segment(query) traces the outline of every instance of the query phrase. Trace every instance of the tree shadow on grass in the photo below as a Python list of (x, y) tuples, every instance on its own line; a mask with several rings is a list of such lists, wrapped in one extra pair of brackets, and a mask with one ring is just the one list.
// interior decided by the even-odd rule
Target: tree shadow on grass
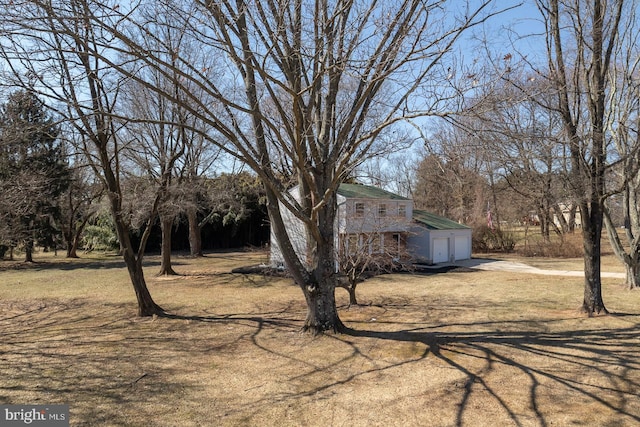
[[(19, 262), (13, 262), (5, 264), (0, 263), (0, 271), (11, 270), (21, 270), (44, 271), (52, 270), (71, 271), (88, 269), (90, 270), (125, 269), (126, 265), (121, 257), (116, 258), (110, 258), (102, 260), (74, 259), (64, 259), (53, 261), (35, 261), (31, 263)], [(144, 260), (144, 267), (149, 267), (160, 266), (160, 261), (156, 260)], [(171, 263), (175, 266), (179, 266), (184, 264), (174, 261)]]
[[(301, 393), (270, 397), (252, 402), (256, 412), (277, 400), (308, 398), (377, 372), (387, 371), (406, 365), (410, 366), (428, 358), (435, 358), (465, 378), (454, 386), (459, 393), (454, 425), (465, 425), (465, 419), (473, 410), (471, 401), (479, 395), (487, 396), (508, 418), (513, 425), (526, 425), (533, 419), (537, 425), (547, 426), (557, 422), (559, 407), (551, 407), (556, 392), (605, 408), (614, 414), (613, 423), (619, 425), (633, 425), (640, 422), (640, 408), (637, 397), (640, 387), (640, 325), (637, 314), (612, 314), (611, 318), (624, 319), (630, 326), (619, 328), (604, 328), (582, 329), (557, 327), (555, 323), (575, 318), (532, 319), (440, 324), (416, 323), (404, 325), (393, 320), (394, 313), (388, 313), (391, 320), (374, 322), (381, 330), (372, 329), (370, 324), (360, 323), (364, 328), (347, 329), (344, 334), (326, 335), (352, 347), (350, 355), (331, 364), (302, 374), (295, 381), (309, 375), (324, 374), (330, 379), (332, 370), (342, 371), (355, 358), (372, 360), (376, 357), (366, 353), (360, 339), (374, 339), (382, 342), (415, 343), (424, 345), (424, 352), (418, 356), (384, 366), (352, 372), (336, 381), (326, 381)], [(202, 322), (229, 321), (233, 319), (253, 322), (256, 326), (253, 342), (262, 351), (291, 360), (292, 364), (301, 363), (297, 356), (260, 344), (256, 338), (266, 327), (293, 329), (301, 317), (292, 315), (291, 307), (269, 313), (262, 312), (252, 316), (231, 315), (225, 320), (212, 316), (188, 316), (174, 315), (169, 317)], [(362, 309), (407, 310), (418, 310), (423, 306), (407, 307), (408, 301), (386, 302)], [(452, 300), (449, 307), (443, 307), (443, 311), (484, 309), (484, 303), (470, 300), (468, 307)], [(518, 376), (517, 390), (496, 386), (496, 376)], [(524, 408), (510, 396), (513, 391), (528, 397)], [(239, 407), (236, 411), (246, 413), (247, 407)]]
[[(182, 401), (177, 397), (190, 393), (199, 387), (198, 379), (185, 374), (190, 368), (182, 363), (198, 354), (205, 354), (231, 352), (237, 342), (245, 339), (245, 335), (232, 333), (216, 337), (214, 342), (205, 338), (210, 330), (197, 324), (188, 327), (176, 322), (164, 322), (160, 319), (130, 317), (131, 304), (97, 303), (80, 300), (6, 301), (0, 303), (0, 378), (0, 404), (69, 404), (72, 425), (112, 425), (117, 426), (150, 425), (170, 419), (169, 425), (178, 425), (180, 418), (175, 416), (176, 407), (207, 420), (202, 402)], [(175, 320), (200, 320), (217, 324), (248, 324), (251, 330), (260, 329), (265, 322), (258, 317), (221, 315), (204, 318), (175, 316)]]
[[(289, 353), (283, 349), (263, 344), (259, 338), (266, 328), (293, 330), (300, 326), (299, 317), (292, 314), (292, 306), (281, 310), (253, 315), (230, 315), (224, 319), (214, 316), (173, 316), (173, 318), (202, 322), (243, 321), (252, 322), (255, 328), (249, 337), (258, 351), (289, 360), (292, 366), (306, 366), (286, 381), (305, 384), (306, 379), (320, 375), (327, 379), (300, 391), (257, 398), (249, 404), (229, 409), (229, 413), (258, 416), (259, 412), (276, 404), (289, 404), (290, 400), (315, 399), (324, 394), (339, 394), (342, 386), (403, 367), (410, 370), (429, 368), (420, 362), (433, 357), (447, 366), (464, 379), (452, 385), (457, 403), (453, 419), (456, 426), (469, 425), (477, 410), (472, 401), (479, 396), (486, 401), (487, 397), (504, 413), (512, 425), (529, 425), (533, 419), (536, 425), (547, 426), (556, 423), (562, 410), (553, 402), (557, 396), (566, 395), (591, 405), (598, 405), (614, 414), (608, 418), (614, 425), (634, 425), (640, 422), (640, 408), (637, 397), (640, 386), (640, 355), (637, 351), (640, 341), (640, 332), (637, 315), (612, 315), (623, 319), (628, 317), (629, 326), (621, 328), (572, 329), (554, 332), (554, 323), (572, 319), (495, 321), (425, 325), (407, 324), (405, 328), (398, 322), (374, 323), (387, 330), (347, 329), (343, 334), (329, 334), (324, 336), (351, 347), (351, 351), (325, 365), (315, 365), (306, 360), (303, 355)], [(382, 363), (369, 351), (371, 339), (382, 342), (422, 344), (424, 349), (420, 354), (389, 363)], [(520, 378), (513, 388), (506, 387), (499, 381), (504, 376)], [(370, 361), (373, 367), (359, 369), (345, 368), (363, 365), (355, 360)], [(512, 392), (523, 396), (519, 401), (512, 398)], [(399, 330), (388, 330), (400, 326)]]
[[(513, 425), (523, 425), (525, 420), (533, 416), (539, 425), (545, 426), (549, 425), (540, 397), (541, 386), (564, 389), (581, 396), (585, 400), (598, 403), (614, 412), (620, 423), (640, 423), (640, 414), (637, 410), (637, 395), (640, 390), (640, 358), (637, 351), (640, 340), (640, 325), (635, 324), (626, 328), (616, 329), (591, 329), (554, 332), (511, 331), (507, 332), (490, 330), (479, 332), (426, 332), (420, 328), (395, 331), (356, 330), (351, 328), (345, 332), (347, 336), (371, 338), (387, 341), (421, 343), (427, 347), (421, 359), (431, 355), (463, 374), (465, 379), (455, 420), (456, 426), (461, 426), (470, 401), (475, 393), (486, 392), (508, 416)], [(495, 386), (488, 377), (497, 369), (506, 367), (514, 368), (526, 377), (531, 414), (524, 416), (523, 409), (510, 403), (507, 395), (513, 390), (502, 390)], [(564, 370), (545, 369), (546, 364), (532, 363), (533, 359), (545, 359), (549, 364), (558, 363), (564, 365)], [(589, 379), (581, 379), (578, 372), (589, 372)], [(483, 361), (483, 366), (478, 369), (477, 360)]]
[[(224, 413), (230, 422), (251, 417), (276, 405), (336, 395), (352, 386), (366, 394), (366, 384), (373, 376), (387, 372), (394, 382), (398, 367), (414, 371), (431, 368), (433, 358), (454, 372), (451, 378), (464, 378), (452, 386), (451, 399), (458, 402), (452, 420), (457, 426), (469, 425), (468, 415), (476, 410), (473, 403), (480, 395), (500, 408), (512, 425), (552, 425), (558, 408), (549, 408), (549, 393), (565, 392), (616, 414), (610, 425), (632, 425), (640, 422), (640, 413), (637, 395), (640, 388), (640, 332), (637, 315), (614, 315), (629, 324), (620, 328), (559, 328), (553, 323), (571, 319), (528, 320), (443, 323), (403, 323), (396, 321), (399, 312), (389, 314), (389, 321), (372, 323), (352, 322), (359, 328), (319, 338), (329, 351), (333, 341), (339, 354), (310, 360), (303, 345), (292, 350), (282, 332), (296, 332), (302, 325), (305, 304), (287, 301), (269, 310), (249, 310), (245, 313), (189, 315), (174, 314), (158, 320), (130, 318), (131, 304), (91, 303), (85, 300), (4, 303), (0, 312), (0, 376), (0, 403), (70, 403), (74, 424), (145, 425), (144, 421), (175, 420), (176, 406), (192, 413), (196, 420), (207, 420), (207, 409), (200, 401), (180, 400), (179, 396), (200, 396), (201, 378), (187, 375), (198, 355), (218, 355), (231, 360), (250, 354), (259, 359), (266, 354), (278, 360), (277, 365), (292, 366), (288, 376), (278, 380), (297, 385), (278, 388), (276, 393), (252, 394), (230, 389), (229, 393), (242, 393), (233, 404), (224, 403)], [(418, 351), (408, 356), (379, 360), (381, 346), (391, 348), (398, 343), (416, 343)], [(496, 376), (518, 375), (517, 390), (496, 384)], [(517, 406), (509, 394), (521, 392), (527, 399), (527, 407)], [(128, 419), (132, 411), (121, 408), (136, 408), (142, 418)], [(188, 307), (174, 307), (174, 313), (187, 312)], [(448, 303), (454, 308), (460, 303), (453, 300)], [(478, 308), (477, 301), (465, 309)]]

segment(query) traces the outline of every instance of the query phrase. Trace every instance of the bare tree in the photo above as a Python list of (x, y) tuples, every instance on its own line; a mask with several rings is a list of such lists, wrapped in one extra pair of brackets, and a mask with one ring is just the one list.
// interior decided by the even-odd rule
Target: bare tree
[[(413, 196), (417, 209), (424, 209), (466, 224), (475, 224), (486, 222), (486, 207), (489, 200), (489, 179), (487, 175), (488, 165), (485, 159), (490, 148), (476, 136), (460, 127), (445, 124), (436, 128), (429, 137), (424, 137), (424, 148), (420, 162), (417, 166), (415, 186)], [(495, 212), (498, 206), (494, 206)]]
[[(463, 31), (486, 18), (487, 2), (481, 2), (477, 9), (468, 8), (457, 16), (444, 9), (441, 2), (405, 1), (390, 3), (371, 3), (344, 1), (308, 4), (300, 0), (264, 7), (259, 3), (198, 2), (197, 13), (211, 19), (199, 25), (195, 36), (213, 46), (220, 63), (240, 85), (228, 86), (229, 80), (205, 79), (195, 70), (187, 77), (199, 81), (218, 102), (217, 115), (205, 118), (232, 143), (234, 154), (253, 169), (265, 184), (270, 220), (289, 271), (304, 293), (308, 308), (304, 329), (316, 332), (343, 329), (335, 304), (335, 266), (334, 228), (337, 188), (356, 166), (369, 156), (395, 149), (387, 143), (382, 145), (379, 138), (388, 128), (410, 116), (421, 116), (440, 112), (426, 84), (440, 69), (436, 67)], [(296, 252), (290, 240), (281, 209), (289, 211), (304, 223), (309, 251), (302, 256)], [(161, 67), (168, 65), (146, 55), (146, 64)], [(288, 191), (293, 182), (297, 185), (299, 198)], [(281, 174), (283, 161), (291, 172), (290, 176)], [(131, 49), (131, 39), (122, 37)], [(184, 17), (195, 13), (182, 11)]]
[[(104, 33), (90, 18), (97, 5), (81, 0), (60, 2), (18, 1), (1, 1), (4, 16), (0, 30), (2, 34), (0, 52), (9, 70), (5, 84), (21, 87), (28, 85), (39, 88), (39, 93), (50, 100), (56, 111), (78, 133), (83, 144), (82, 148), (95, 172), (105, 187), (123, 256), (138, 301), (138, 315), (145, 316), (164, 313), (163, 309), (154, 302), (145, 282), (142, 266), (144, 250), (162, 193), (163, 187), (158, 187), (154, 202), (150, 208), (149, 220), (142, 236), (139, 250), (135, 251), (129, 234), (130, 226), (128, 214), (123, 208), (124, 195), (121, 184), (121, 156), (123, 145), (121, 139), (121, 129), (116, 119), (117, 97), (120, 93), (121, 79), (108, 68), (102, 58), (95, 51), (97, 46), (104, 41)], [(168, 175), (164, 175), (162, 183), (168, 182)]]
[(208, 181), (207, 176), (211, 171), (214, 164), (220, 161), (221, 151), (214, 145), (210, 144), (198, 133), (192, 131), (190, 143), (186, 145), (186, 152), (182, 159), (178, 175), (178, 184), (180, 195), (180, 202), (188, 221), (188, 237), (191, 256), (198, 257), (203, 256), (202, 243), (202, 229), (211, 219), (210, 215), (211, 199), (207, 185)]
[[(132, 149), (123, 154), (130, 157), (136, 168), (142, 175), (153, 182), (153, 187), (161, 189), (157, 212), (160, 222), (162, 240), (161, 245), (161, 262), (159, 275), (175, 275), (171, 262), (171, 236), (174, 222), (182, 210), (178, 202), (175, 187), (177, 160), (183, 156), (188, 142), (184, 127), (179, 124), (185, 120), (178, 105), (170, 102), (156, 92), (147, 90), (145, 85), (130, 84), (126, 86), (126, 105), (139, 122), (129, 124), (128, 130), (134, 140), (129, 145)], [(152, 74), (147, 78), (156, 85), (168, 84)]]
[[(534, 207), (543, 237), (548, 241), (552, 230), (560, 235), (573, 229), (561, 213), (561, 206), (571, 206), (575, 212), (576, 207), (572, 196), (565, 186), (568, 169), (566, 150), (561, 134), (563, 130), (559, 115), (540, 105), (544, 99), (551, 100), (551, 89), (533, 80), (526, 74), (509, 71), (499, 83), (485, 90), (471, 110), (473, 117), (466, 123), (481, 140), (487, 157), (491, 156), (491, 161), (498, 177), (523, 199), (529, 200)], [(510, 59), (505, 66), (511, 70), (512, 64)]]
[(608, 166), (609, 154), (606, 136), (606, 108), (619, 108), (614, 105), (607, 106), (607, 94), (611, 87), (607, 77), (616, 58), (616, 45), (630, 21), (622, 22), (623, 18), (635, 15), (625, 10), (625, 6), (636, 7), (631, 3), (620, 0), (613, 1), (597, 0), (536, 0), (538, 8), (546, 24), (548, 72), (543, 73), (553, 85), (555, 92), (554, 102), (544, 106), (560, 115), (568, 148), (571, 168), (569, 179), (570, 186), (580, 208), (584, 251), (585, 283), (582, 310), (590, 315), (607, 312), (602, 296), (601, 277), (601, 236), (603, 229), (604, 202), (607, 195), (605, 176)]
[[(143, 67), (136, 72), (136, 79), (128, 83), (131, 88), (127, 102), (137, 114), (138, 123), (133, 126), (139, 134), (138, 143), (144, 148), (136, 153), (136, 162), (146, 174), (158, 182), (169, 165), (174, 169), (168, 172), (167, 190), (163, 195), (159, 209), (160, 222), (162, 233), (162, 250), (160, 274), (175, 274), (171, 266), (171, 233), (173, 225), (180, 214), (186, 211), (189, 224), (189, 239), (192, 255), (202, 255), (200, 230), (207, 220), (198, 221), (197, 216), (203, 197), (202, 177), (219, 161), (221, 151), (212, 144), (205, 144), (205, 138), (214, 140), (216, 133), (210, 128), (205, 128), (198, 118), (208, 101), (208, 94), (192, 81), (184, 78), (184, 73), (191, 71), (184, 64), (202, 64), (201, 70), (207, 69), (207, 59), (203, 58), (198, 45), (188, 36), (187, 31), (191, 24), (189, 20), (176, 20), (175, 11), (171, 4), (158, 3), (141, 4), (137, 13), (138, 22), (144, 22), (146, 31), (155, 35), (144, 39), (144, 47), (169, 65), (166, 69)], [(136, 61), (136, 54), (129, 53), (125, 54)], [(188, 110), (198, 111), (198, 116)], [(138, 81), (142, 77), (144, 82)]]
[[(465, 30), (482, 22), (496, 12), (489, 8), (490, 0), (448, 9), (442, 1), (406, 0), (391, 2), (337, 1), (308, 3), (302, 0), (278, 3), (209, 1), (169, 2), (163, 5), (173, 18), (165, 24), (188, 29), (194, 42), (212, 61), (205, 63), (182, 57), (179, 50), (169, 57), (153, 49), (160, 37), (139, 17), (137, 3), (77, 1), (85, 7), (70, 15), (62, 8), (51, 9), (45, 2), (35, 0), (28, 3), (39, 5), (59, 22), (77, 22), (78, 12), (91, 28), (98, 28), (102, 38), (86, 48), (92, 57), (99, 57), (109, 69), (147, 85), (183, 107), (224, 138), (231, 145), (222, 147), (254, 170), (264, 182), (271, 224), (285, 257), (287, 268), (303, 292), (308, 308), (304, 329), (315, 332), (344, 329), (335, 305), (335, 270), (334, 226), (337, 188), (356, 166), (368, 157), (395, 150), (392, 139), (382, 137), (390, 128), (409, 118), (443, 113), (440, 101), (448, 98), (437, 92), (432, 84), (446, 72), (441, 63)], [(137, 71), (150, 66), (169, 77), (179, 68), (179, 82), (191, 82), (203, 91), (191, 96), (185, 85), (180, 86), (180, 96), (144, 81)], [(303, 257), (296, 253), (288, 235), (281, 209), (289, 211), (304, 223), (310, 251)], [(289, 189), (295, 181), (300, 198), (294, 198)], [(65, 27), (64, 31), (71, 36), (83, 28)], [(289, 177), (281, 174), (283, 161), (292, 173)], [(5, 1), (5, 7), (15, 10), (16, 6)]]
[(61, 210), (62, 210), (61, 227), (63, 238), (66, 244), (66, 254), (67, 258), (78, 258), (77, 251), (81, 241), (83, 232), (90, 220), (94, 217), (98, 210), (97, 203), (104, 194), (104, 187), (98, 182), (96, 182), (91, 169), (88, 165), (84, 164), (77, 157), (72, 169), (70, 185), (66, 192), (62, 197)]
[(397, 194), (410, 198), (413, 195), (417, 162), (416, 161), (417, 155), (414, 150), (410, 149), (399, 153), (396, 153), (386, 156), (375, 157), (365, 162), (354, 171), (353, 177), (356, 181), (382, 188)]
[[(566, 167), (566, 188), (579, 210), (581, 219), (585, 277), (582, 310), (589, 315), (607, 312), (602, 296), (601, 271), (601, 239), (604, 220), (605, 202), (612, 192), (607, 186), (607, 177), (613, 164), (621, 161), (620, 154), (613, 147), (609, 138), (612, 128), (609, 120), (611, 113), (624, 108), (612, 95), (617, 89), (610, 78), (616, 64), (629, 63), (626, 56), (637, 50), (636, 17), (637, 2), (621, 0), (535, 0), (540, 16), (539, 24), (543, 25), (544, 57), (542, 65), (536, 62), (537, 57), (529, 52), (520, 52), (514, 44), (512, 52), (499, 57), (510, 63), (493, 62), (498, 74), (525, 98), (547, 111), (549, 122), (557, 123), (561, 131), (554, 134), (562, 148), (562, 158)], [(516, 58), (520, 66), (524, 65), (529, 75), (526, 80), (512, 75)], [(535, 81), (532, 86), (524, 81)]]
[(627, 11), (631, 25), (622, 27), (621, 42), (616, 43), (615, 56), (616, 60), (612, 62), (610, 71), (607, 76), (610, 87), (607, 96), (607, 104), (618, 108), (606, 108), (606, 118), (607, 134), (612, 141), (614, 153), (608, 156), (615, 161), (610, 172), (613, 183), (608, 190), (621, 193), (621, 197), (614, 200), (620, 200), (624, 230), (618, 231), (612, 217), (614, 198), (607, 199), (604, 212), (604, 220), (610, 241), (616, 255), (624, 264), (626, 271), (626, 282), (630, 289), (640, 287), (640, 176), (639, 172), (640, 162), (640, 87), (638, 80), (640, 61), (640, 46), (638, 42), (638, 12), (635, 8)]
[[(359, 233), (340, 234), (338, 241), (336, 257), (338, 261), (338, 286), (342, 287), (349, 293), (349, 305), (359, 305), (356, 290), (358, 284), (371, 277), (382, 274), (400, 271), (413, 271), (412, 256), (406, 245), (406, 235), (395, 234), (400, 241), (393, 237), (394, 233), (384, 232), (384, 225), (378, 229), (369, 228)], [(395, 224), (407, 230), (408, 228), (404, 222)]]

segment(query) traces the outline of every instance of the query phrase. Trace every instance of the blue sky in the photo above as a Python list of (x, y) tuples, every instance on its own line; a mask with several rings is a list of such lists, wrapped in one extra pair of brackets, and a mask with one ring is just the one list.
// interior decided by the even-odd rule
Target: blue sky
[(540, 47), (544, 48), (544, 43), (541, 43), (540, 37), (544, 32), (544, 26), (541, 20), (541, 16), (535, 4), (535, 0), (497, 0), (495, 4), (495, 9), (511, 9), (490, 20), (483, 29), (484, 33), (492, 47), (496, 50), (504, 49), (506, 55), (507, 51), (514, 50), (510, 43), (515, 43), (517, 50), (523, 54), (532, 55)]

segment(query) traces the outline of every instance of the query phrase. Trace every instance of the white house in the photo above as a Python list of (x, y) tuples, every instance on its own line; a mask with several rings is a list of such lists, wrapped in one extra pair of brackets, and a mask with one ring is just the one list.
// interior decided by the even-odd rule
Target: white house
[[(572, 209), (575, 207), (571, 205), (573, 204), (559, 203), (558, 206), (565, 223), (569, 223), (572, 219)], [(575, 227), (582, 228), (581, 212), (578, 206), (573, 213), (573, 219)], [(554, 223), (558, 227), (562, 227), (562, 223), (558, 217), (557, 213), (554, 213), (553, 218)]]
[[(414, 210), (412, 200), (376, 187), (357, 184), (341, 184), (338, 191), (338, 209), (336, 221), (337, 232), (335, 245), (342, 254), (365, 250), (372, 254), (385, 253), (400, 258), (408, 257), (411, 261), (431, 264), (471, 258), (471, 228), (424, 211)], [(285, 220), (288, 226), (287, 231), (296, 251), (302, 255), (306, 249), (306, 239), (302, 223), (282, 207)], [(274, 235), (272, 233), (270, 261), (273, 266), (283, 265), (282, 255)], [(292, 192), (295, 197), (298, 188), (293, 188)]]
[(371, 254), (386, 253), (398, 258), (403, 257), (406, 253), (406, 244), (412, 224), (413, 202), (409, 199), (376, 187), (357, 184), (342, 184), (338, 191), (338, 213), (337, 217), (338, 247), (342, 253), (362, 252), (363, 249)]

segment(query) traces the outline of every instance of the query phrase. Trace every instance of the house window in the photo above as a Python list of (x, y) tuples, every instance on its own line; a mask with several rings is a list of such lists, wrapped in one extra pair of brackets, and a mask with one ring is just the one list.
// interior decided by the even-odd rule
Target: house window
[(381, 217), (386, 217), (386, 204), (379, 204), (378, 209), (378, 216)]
[(360, 202), (356, 202), (358, 203), (355, 203), (355, 216), (358, 217), (363, 217), (364, 215), (364, 210), (365, 206), (364, 203)]
[(383, 235), (381, 234), (376, 234), (372, 236), (371, 241), (371, 253), (376, 254), (383, 253)]
[(359, 236), (358, 234), (358, 242), (357, 249), (358, 247), (358, 252), (364, 252), (366, 248), (368, 251), (368, 245), (366, 241), (366, 237), (364, 234), (360, 234)]
[(398, 260), (400, 256), (400, 252), (401, 238), (400, 234), (393, 234), (392, 237), (393, 247), (392, 245), (392, 250), (391, 254), (394, 255), (394, 260)]
[(359, 243), (359, 236), (356, 234), (351, 234), (348, 236), (348, 240), (347, 242), (348, 248), (347, 253), (353, 255), (353, 254), (357, 254)]
[(401, 204), (399, 205), (398, 206), (398, 216), (403, 218), (406, 217), (406, 205), (402, 204)]

